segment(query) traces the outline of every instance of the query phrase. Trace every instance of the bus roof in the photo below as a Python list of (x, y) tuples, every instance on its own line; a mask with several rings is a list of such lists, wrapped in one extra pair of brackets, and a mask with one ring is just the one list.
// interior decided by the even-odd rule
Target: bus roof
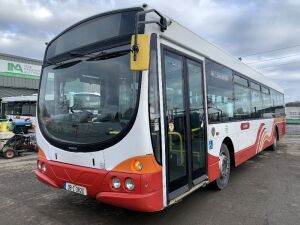
[(35, 95), (23, 96), (24, 95), (20, 96), (4, 97), (2, 99), (2, 103), (9, 102), (15, 102), (30, 101), (37, 101), (37, 94), (33, 94)]
[(160, 37), (176, 44), (195, 53), (196, 54), (201, 55), (225, 66), (247, 77), (271, 88), (282, 93), (283, 93), (283, 89), (277, 84), (270, 79), (265, 76), (251, 67), (247, 65), (235, 57), (231, 55), (219, 47), (207, 41), (201, 37), (180, 24), (172, 19), (167, 17), (171, 23), (165, 32), (161, 33)]

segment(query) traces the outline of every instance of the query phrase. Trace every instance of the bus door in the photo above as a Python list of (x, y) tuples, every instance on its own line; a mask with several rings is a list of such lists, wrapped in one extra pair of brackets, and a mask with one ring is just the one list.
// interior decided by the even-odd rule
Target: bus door
[(195, 61), (185, 56), (163, 48), (162, 60), (163, 71), (164, 91), (165, 125), (166, 154), (168, 201), (175, 198), (181, 194), (190, 190), (191, 188), (207, 178), (206, 155), (206, 132), (204, 102), (203, 67), (202, 61)]

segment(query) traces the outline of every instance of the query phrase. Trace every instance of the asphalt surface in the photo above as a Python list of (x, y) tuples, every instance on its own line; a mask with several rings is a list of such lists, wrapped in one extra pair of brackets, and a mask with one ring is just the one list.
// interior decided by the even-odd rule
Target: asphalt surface
[(0, 224), (6, 225), (15, 224), (28, 224), (32, 225), (39, 224), (73, 224), (150, 224), (211, 224), (215, 225), (220, 224), (261, 224), (296, 225), (300, 224), (300, 125), (288, 125), (288, 135), (279, 143), (279, 148), (278, 152), (265, 151), (232, 171), (229, 186), (222, 191), (214, 191), (206, 188), (198, 190), (177, 204), (170, 207), (161, 212), (153, 213), (139, 213), (103, 204), (87, 197), (49, 187), (37, 181), (34, 176), (34, 171), (36, 166), (35, 155), (28, 155), (9, 160), (0, 158)]

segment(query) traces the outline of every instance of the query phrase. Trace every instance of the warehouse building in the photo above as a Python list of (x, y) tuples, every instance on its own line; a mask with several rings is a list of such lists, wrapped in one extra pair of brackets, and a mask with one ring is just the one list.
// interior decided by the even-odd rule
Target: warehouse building
[(297, 102), (291, 102), (286, 104), (286, 108), (285, 113), (286, 111), (286, 117), (287, 123), (296, 123), (300, 124), (300, 101), (295, 101)]
[(41, 70), (42, 61), (8, 54), (0, 53), (0, 98), (13, 96), (28, 95), (36, 94), (38, 91), (39, 81)]

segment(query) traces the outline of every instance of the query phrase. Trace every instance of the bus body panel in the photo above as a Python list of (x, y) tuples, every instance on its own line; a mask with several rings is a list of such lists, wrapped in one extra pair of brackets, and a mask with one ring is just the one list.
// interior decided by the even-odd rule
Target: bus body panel
[[(219, 152), (224, 139), (228, 137), (232, 142), (234, 150), (234, 154), (235, 166), (237, 166), (259, 153), (261, 151), (273, 144), (274, 140), (274, 134), (277, 126), (279, 138), (280, 140), (285, 133), (285, 119), (281, 117), (273, 119), (265, 119), (249, 120), (218, 124), (210, 124), (208, 127), (208, 153), (213, 156), (218, 157)], [(215, 162), (209, 161), (209, 167)], [(242, 128), (247, 124), (248, 128)]]

